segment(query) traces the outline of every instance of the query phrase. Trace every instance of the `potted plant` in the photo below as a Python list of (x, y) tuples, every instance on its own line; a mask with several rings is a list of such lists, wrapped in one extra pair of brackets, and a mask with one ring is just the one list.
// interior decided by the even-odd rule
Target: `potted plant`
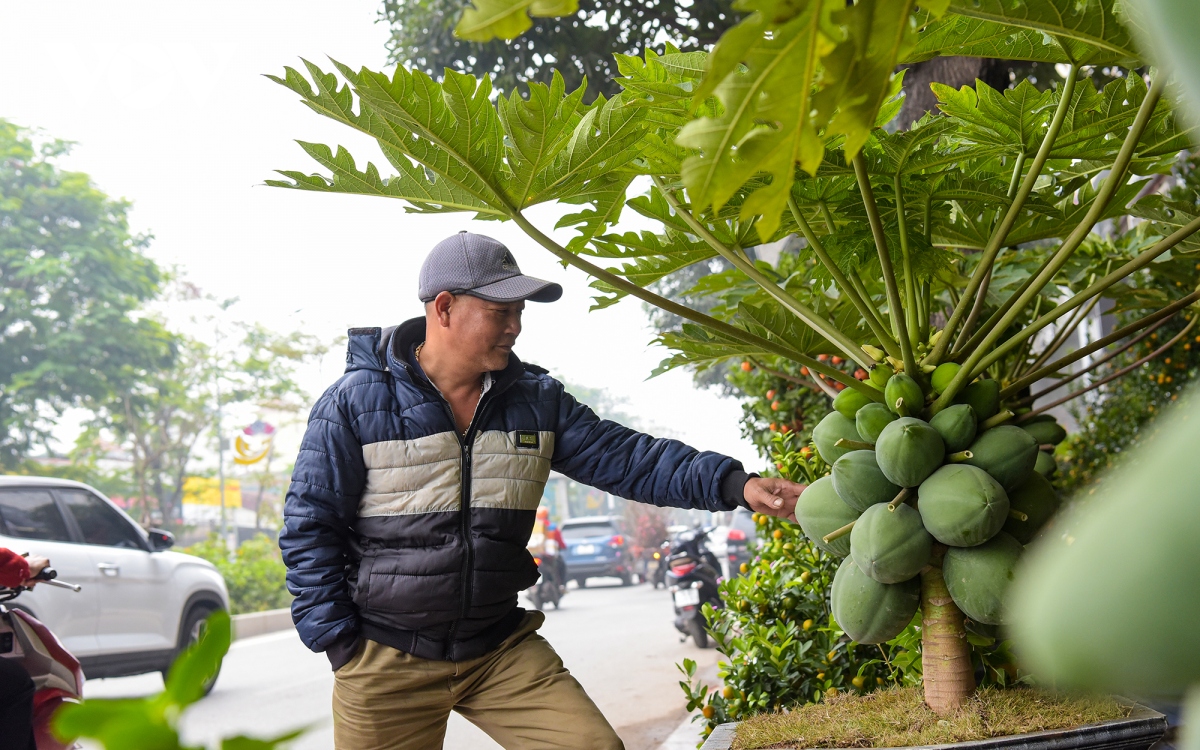
[[(1004, 620), (1005, 587), (1027, 543), (1056, 510), (1059, 501), (1046, 479), (1062, 429), (1034, 405), (1034, 383), (1098, 367), (1154, 327), (1187, 312), (1196, 300), (1193, 248), (1200, 218), (1145, 189), (1191, 142), (1163, 97), (1165, 76), (1141, 73), (1139, 54), (1108, 0), (933, 0), (928, 3), (746, 0), (746, 16), (711, 51), (618, 56), (622, 94), (588, 104), (561, 83), (530, 84), (528, 94), (493, 94), (489, 81), (447, 70), (442, 82), (402, 67), (390, 75), (335, 63), (331, 73), (312, 63), (276, 79), (317, 112), (374, 137), (394, 172), (387, 178), (371, 163), (361, 168), (346, 149), (301, 142), (327, 174), (284, 172), (276, 187), (398, 198), (415, 212), (465, 211), (515, 223), (555, 257), (591, 275), (601, 308), (630, 295), (688, 321), (659, 339), (676, 353), (664, 366), (772, 357), (817, 375), (835, 394), (832, 413), (813, 430), (817, 449), (834, 470), (803, 493), (796, 517), (814, 545), (843, 558), (832, 585), (832, 610), (839, 626), (858, 644), (893, 639), (921, 612), (924, 700), (934, 712), (950, 715), (976, 690), (967, 627), (986, 640)], [(1004, 57), (1060, 65), (1064, 80), (1044, 91), (1023, 80), (1010, 89), (934, 87), (940, 110), (897, 132), (883, 128), (899, 110), (902, 81), (894, 67), (940, 55)], [(719, 256), (740, 288), (735, 300), (704, 313), (651, 292), (647, 286), (675, 270)], [(1059, 347), (1105, 298), (1134, 315), (1132, 322), (1064, 356)], [(806, 265), (785, 276), (745, 250), (792, 235), (803, 237)], [(530, 8), (552, 14), (571, 9), (493, 0), (463, 15), (475, 35)], [(558, 241), (525, 214), (530, 206), (553, 201), (584, 206), (555, 225), (576, 230), (569, 241)], [(1119, 246), (1095, 242), (1092, 233), (1102, 221), (1138, 222), (1137, 237)], [(657, 231), (618, 233), (614, 227), (626, 207), (657, 223)], [(1179, 284), (1151, 289), (1127, 282), (1137, 275), (1174, 273)], [(833, 356), (855, 364), (863, 378), (832, 364)], [(1192, 318), (1176, 337), (1194, 335)]]

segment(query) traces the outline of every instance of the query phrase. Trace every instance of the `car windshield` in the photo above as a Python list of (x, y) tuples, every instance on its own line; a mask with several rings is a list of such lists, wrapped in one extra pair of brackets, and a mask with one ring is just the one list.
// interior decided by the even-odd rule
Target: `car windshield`
[(608, 536), (617, 533), (611, 523), (603, 522), (597, 523), (575, 524), (567, 526), (563, 526), (561, 530), (564, 540), (571, 540), (602, 536)]

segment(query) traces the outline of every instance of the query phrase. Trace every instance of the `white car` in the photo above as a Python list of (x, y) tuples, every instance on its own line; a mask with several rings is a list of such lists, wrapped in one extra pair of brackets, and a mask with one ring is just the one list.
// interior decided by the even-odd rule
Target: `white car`
[(81, 662), (87, 678), (114, 677), (166, 670), (180, 651), (198, 636), (202, 620), (215, 609), (229, 609), (228, 594), (224, 581), (213, 565), (195, 556), (168, 551), (175, 539), (167, 532), (145, 531), (112, 502), (90, 486), (68, 480), (19, 476), (0, 476), (0, 547), (49, 558), (60, 579), (83, 586), (80, 593), (40, 585), (7, 606), (24, 609), (46, 624)]

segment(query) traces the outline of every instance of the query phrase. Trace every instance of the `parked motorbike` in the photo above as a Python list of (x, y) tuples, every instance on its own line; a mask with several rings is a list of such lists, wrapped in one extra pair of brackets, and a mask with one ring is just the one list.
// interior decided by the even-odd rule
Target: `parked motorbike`
[(666, 575), (666, 583), (673, 596), (675, 615), (675, 626), (683, 635), (682, 641), (690, 636), (699, 648), (708, 648), (708, 636), (702, 608), (705, 602), (716, 608), (722, 607), (718, 589), (721, 578), (720, 563), (708, 547), (707, 541), (712, 527), (688, 530), (679, 534), (671, 544)]
[[(56, 636), (42, 623), (20, 608), (4, 606), (29, 588), (0, 588), (0, 657), (16, 660), (29, 674), (35, 684), (34, 707), (34, 729), (37, 750), (71, 750), (81, 747), (72, 741), (64, 743), (54, 736), (50, 728), (51, 717), (62, 704), (81, 701), (84, 677), (79, 661), (64, 648)], [(80, 586), (56, 580), (57, 572), (48, 566), (34, 579), (45, 585), (79, 591)]]
[(557, 543), (552, 539), (545, 539), (542, 554), (534, 554), (534, 560), (538, 567), (540, 577), (537, 583), (525, 592), (534, 608), (540, 610), (548, 603), (553, 605), (555, 609), (559, 609), (561, 598), (566, 594), (566, 581), (564, 571), (564, 564), (560, 556), (557, 552)]

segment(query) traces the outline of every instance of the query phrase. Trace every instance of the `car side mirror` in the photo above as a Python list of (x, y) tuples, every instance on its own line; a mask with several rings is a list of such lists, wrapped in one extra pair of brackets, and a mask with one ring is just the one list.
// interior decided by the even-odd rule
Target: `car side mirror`
[(162, 551), (170, 548), (175, 545), (175, 537), (171, 532), (159, 529), (149, 529), (147, 532), (152, 551)]

